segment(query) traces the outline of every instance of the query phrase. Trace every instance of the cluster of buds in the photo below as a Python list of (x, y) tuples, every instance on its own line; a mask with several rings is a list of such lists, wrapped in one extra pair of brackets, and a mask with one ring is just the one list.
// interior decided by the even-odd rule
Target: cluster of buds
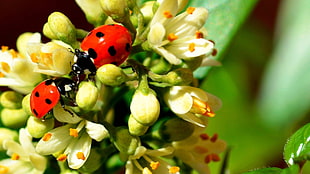
[[(89, 32), (76, 28), (67, 16), (60, 12), (55, 12), (50, 15), (43, 27), (43, 34), (52, 41), (42, 43), (40, 33), (26, 33), (20, 36), (17, 43), (18, 52), (2, 46), (0, 53), (0, 85), (13, 89), (1, 93), (0, 102), (3, 107), (1, 111), (1, 122), (6, 128), (0, 129), (1, 142), (0, 150), (6, 150), (11, 159), (0, 160), (0, 173), (8, 173), (13, 169), (10, 160), (23, 161), (23, 163), (16, 163), (22, 171), (30, 171), (43, 174), (47, 167), (48, 155), (56, 159), (61, 173), (90, 173), (104, 170), (112, 173), (117, 166), (114, 156), (117, 156), (125, 167), (126, 174), (157, 174), (181, 174), (183, 169), (180, 161), (200, 173), (206, 174), (210, 173), (208, 163), (220, 161), (220, 153), (225, 151), (226, 145), (216, 134), (210, 137), (204, 132), (209, 118), (215, 116), (215, 111), (221, 107), (221, 99), (199, 88), (193, 72), (201, 66), (212, 66), (221, 64), (212, 58), (216, 52), (213, 41), (207, 39), (207, 33), (203, 26), (208, 16), (208, 9), (190, 7), (184, 10), (188, 0), (172, 0), (150, 1), (140, 4), (133, 0), (75, 0), (85, 14), (87, 21), (95, 26), (121, 26), (128, 30), (129, 39), (116, 32), (109, 31), (109, 39), (104, 38), (108, 33), (96, 30)], [(120, 51), (126, 52), (130, 56), (118, 58)], [(87, 41), (87, 50), (83, 44), (87, 37), (93, 37), (93, 40)], [(43, 112), (43, 116), (38, 116), (37, 111)], [(11, 129), (20, 130), (19, 134)], [(28, 168), (22, 169), (26, 163)], [(100, 54), (107, 54), (108, 58)], [(15, 141), (19, 135), (19, 142)]]

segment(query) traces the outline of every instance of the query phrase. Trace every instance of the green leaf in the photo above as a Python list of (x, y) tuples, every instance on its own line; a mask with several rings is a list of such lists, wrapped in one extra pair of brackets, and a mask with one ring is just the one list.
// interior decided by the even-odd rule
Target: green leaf
[[(231, 41), (236, 32), (240, 27), (250, 13), (252, 9), (258, 0), (200, 0), (193, 0), (189, 2), (189, 6), (198, 7), (206, 7), (209, 11), (209, 16), (205, 25), (208, 32), (207, 38), (216, 42), (215, 46), (219, 53), (215, 56), (215, 59), (219, 60), (225, 51), (228, 45)], [(209, 69), (210, 68), (204, 67), (199, 69), (195, 74), (197, 78), (203, 78), (206, 74)]]
[(262, 117), (266, 123), (273, 127), (281, 128), (290, 124), (306, 115), (310, 107), (310, 97), (309, 93), (310, 85), (310, 73), (309, 69), (310, 61), (310, 37), (309, 33), (310, 25), (309, 21), (310, 15), (308, 7), (310, 6), (310, 0), (299, 0), (297, 1), (285, 0), (280, 8), (278, 29), (277, 31), (276, 46), (270, 62), (262, 82), (263, 82), (259, 103), (259, 108)]
[(307, 124), (294, 133), (289, 139), (284, 149), (284, 158), (287, 164), (289, 165), (298, 164), (298, 163), (303, 164), (305, 161), (310, 159), (310, 123)]
[(295, 166), (292, 166), (288, 168), (282, 169), (274, 167), (270, 168), (265, 168), (252, 171), (243, 173), (244, 174), (298, 174), (299, 172), (299, 167), (297, 165), (293, 165)]

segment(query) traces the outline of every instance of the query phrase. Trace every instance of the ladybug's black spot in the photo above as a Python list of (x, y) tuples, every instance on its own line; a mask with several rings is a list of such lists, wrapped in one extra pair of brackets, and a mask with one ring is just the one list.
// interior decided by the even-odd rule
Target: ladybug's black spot
[(128, 52), (130, 51), (130, 45), (131, 44), (127, 43), (126, 44), (125, 50)]
[(117, 52), (116, 51), (114, 46), (110, 46), (108, 49), (108, 53), (112, 56), (115, 56)]
[(35, 92), (35, 97), (40, 97), (40, 95), (38, 91)]
[(89, 48), (88, 51), (89, 56), (94, 59), (97, 58), (97, 54), (95, 50), (93, 48)]
[(37, 116), (38, 114), (36, 110), (37, 109), (34, 109), (32, 110), (35, 115)]
[(52, 102), (51, 100), (47, 98), (46, 100), (45, 98), (45, 103), (49, 105), (53, 103)]
[(97, 35), (95, 36), (99, 38), (104, 37), (105, 34), (101, 32), (97, 32), (96, 34)]

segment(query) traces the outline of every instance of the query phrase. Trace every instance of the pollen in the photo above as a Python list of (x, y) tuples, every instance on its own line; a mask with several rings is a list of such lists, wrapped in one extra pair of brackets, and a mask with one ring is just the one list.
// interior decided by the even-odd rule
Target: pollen
[(52, 53), (45, 53), (41, 52), (40, 55), (42, 63), (46, 65), (51, 65), (52, 63)]
[(0, 72), (0, 78), (5, 77), (4, 73)]
[(173, 166), (169, 168), (169, 173), (174, 174), (179, 172), (180, 170), (180, 168), (176, 166)]
[(32, 61), (32, 62), (37, 63), (39, 63), (39, 58), (38, 58), (36, 53), (32, 53), (31, 52), (30, 57)]
[(216, 142), (218, 138), (218, 134), (214, 134), (211, 138), (210, 141), (212, 142)]
[(9, 52), (12, 56), (12, 58), (16, 58), (18, 54), (14, 49), (10, 49)]
[(208, 163), (207, 164), (211, 162), (212, 161), (216, 162), (221, 160), (220, 159), (220, 158), (218, 154), (213, 153), (211, 154), (210, 154), (206, 156), (204, 161), (206, 162), (204, 163)]
[(167, 38), (169, 38), (167, 39), (171, 42), (177, 39), (179, 37), (177, 36), (173, 33), (170, 33)]
[(204, 38), (204, 34), (200, 31), (196, 31), (195, 35), (196, 37), (196, 39)]
[(20, 156), (16, 153), (13, 153), (11, 157), (11, 160), (19, 160)]
[(202, 146), (196, 146), (195, 145), (194, 150), (197, 154), (203, 154), (208, 152), (208, 149)]
[(61, 154), (57, 157), (57, 161), (59, 161), (63, 162), (67, 159), (67, 155), (65, 154)]
[(191, 110), (193, 112), (197, 114), (199, 114), (210, 117), (214, 117), (215, 115), (214, 111), (213, 113), (210, 107), (207, 102), (203, 101), (202, 100), (198, 98), (193, 96), (192, 99), (193, 97), (193, 104)]
[(190, 43), (188, 47), (188, 48), (190, 52), (194, 52), (195, 50), (195, 43)]
[(9, 47), (7, 46), (1, 46), (1, 48), (2, 52), (3, 52), (7, 51)]
[(204, 133), (202, 134), (200, 134), (200, 138), (203, 140), (208, 140), (210, 138), (208, 134)]
[(78, 137), (78, 130), (73, 128), (70, 128), (69, 131), (70, 131), (69, 135), (74, 137), (74, 138)]
[(42, 139), (44, 141), (49, 141), (52, 136), (52, 133), (45, 133)]
[(188, 7), (186, 11), (188, 14), (193, 14), (193, 12), (194, 12), (196, 8), (194, 7)]
[(83, 152), (78, 152), (76, 155), (77, 158), (83, 160), (87, 159), (86, 158)]
[(9, 67), (8, 63), (4, 62), (1, 62), (1, 67), (4, 72), (9, 73), (10, 71), (10, 65)]
[(1, 165), (0, 166), (0, 174), (5, 174), (9, 172), (9, 168), (5, 166)]
[(172, 12), (166, 11), (163, 13), (164, 17), (168, 19), (173, 17), (174, 16), (170, 13)]
[(157, 161), (158, 162), (151, 162), (150, 165), (151, 169), (152, 167), (152, 170), (156, 170), (159, 166), (161, 164)]

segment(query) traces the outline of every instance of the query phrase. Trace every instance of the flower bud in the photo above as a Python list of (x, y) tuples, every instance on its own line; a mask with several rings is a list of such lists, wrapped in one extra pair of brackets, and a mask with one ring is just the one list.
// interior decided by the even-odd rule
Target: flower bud
[(150, 126), (145, 126), (137, 121), (135, 119), (131, 114), (128, 121), (128, 123), (129, 131), (131, 135), (140, 136), (144, 135), (147, 131), (149, 127)]
[(99, 0), (75, 0), (84, 13), (86, 17), (87, 21), (95, 26), (99, 26), (103, 24), (107, 18), (107, 17), (104, 13), (100, 5), (100, 4)]
[(48, 38), (49, 36), (51, 40), (52, 39), (60, 40), (66, 43), (71, 44), (75, 47), (77, 46), (76, 34), (76, 30), (75, 26), (71, 23), (70, 19), (62, 13), (60, 12), (54, 12), (48, 17), (48, 21), (47, 23), (43, 28), (43, 32)]
[(18, 140), (18, 133), (15, 131), (5, 128), (0, 128), (0, 151), (3, 151), (4, 150), (2, 144), (4, 140)]
[(25, 96), (22, 101), (22, 107), (25, 112), (29, 115), (32, 115), (33, 114), (30, 107), (30, 95), (32, 94), (29, 94)]
[(117, 149), (122, 153), (129, 155), (134, 154), (135, 151), (138, 146), (140, 146), (140, 140), (138, 137), (134, 136), (129, 133), (128, 129), (122, 127), (118, 127), (116, 130), (115, 137), (112, 139), (114, 139), (114, 143)]
[(26, 123), (27, 120), (29, 116), (23, 109), (12, 109), (4, 108), (1, 112), (1, 119), (4, 126), (11, 128), (19, 128), (23, 127)]
[(33, 35), (33, 33), (28, 32), (24, 32), (26, 33), (23, 33), (17, 38), (16, 45), (18, 52), (25, 57), (26, 57), (27, 53), (27, 44), (29, 44), (29, 42), (31, 39)]
[(158, 100), (155, 95), (155, 93), (152, 89), (148, 88), (147, 92), (142, 91), (139, 87), (135, 92), (132, 98), (132, 100), (130, 106), (130, 110), (132, 115), (135, 119), (137, 121), (143, 125), (148, 126), (149, 126), (155, 123), (159, 116), (160, 110), (160, 105)]
[(103, 84), (111, 86), (117, 86), (125, 82), (127, 78), (127, 75), (123, 72), (121, 68), (115, 65), (111, 64), (104, 64), (106, 65), (102, 65), (97, 71), (96, 74), (98, 78)]
[(163, 77), (162, 82), (168, 83), (174, 85), (189, 85), (193, 80), (193, 73), (190, 69), (184, 68), (180, 68), (170, 72)]
[(105, 14), (109, 16), (114, 20), (118, 22), (120, 22), (124, 21), (125, 15), (126, 17), (126, 12), (127, 4), (126, 0), (100, 0), (101, 6)]
[(39, 119), (33, 116), (30, 116), (28, 119), (26, 127), (31, 136), (35, 138), (39, 138), (43, 137), (43, 135), (52, 129), (53, 129), (54, 125), (54, 118), (46, 119), (45, 120)]
[(11, 109), (17, 109), (21, 108), (22, 103), (22, 99), (23, 99), (22, 95), (14, 91), (6, 91), (2, 93), (0, 97), (0, 102), (3, 107)]
[(154, 15), (153, 8), (155, 1), (148, 1), (144, 3), (140, 10), (141, 10), (142, 15), (143, 13), (144, 21), (145, 23), (149, 23), (152, 18)]
[(194, 131), (195, 125), (188, 122), (178, 118), (174, 118), (166, 121), (162, 124), (159, 130), (159, 134), (163, 140), (166, 140), (170, 142), (173, 141), (179, 141), (184, 139), (190, 136)]
[(78, 93), (77, 91), (76, 98), (76, 102), (79, 107), (86, 110), (91, 110), (95, 105), (97, 101), (99, 95), (99, 91), (97, 87), (95, 86), (94, 82), (88, 81), (84, 81), (80, 83)]

